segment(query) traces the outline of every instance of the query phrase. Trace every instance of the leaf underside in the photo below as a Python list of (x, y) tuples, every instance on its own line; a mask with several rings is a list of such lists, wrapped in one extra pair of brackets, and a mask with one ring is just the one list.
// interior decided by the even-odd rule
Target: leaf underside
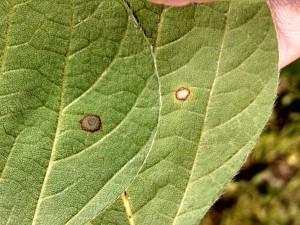
[[(208, 209), (220, 195), (223, 189), (236, 173), (255, 144), (271, 112), (278, 80), (278, 55), (276, 35), (269, 10), (264, 0), (236, 0), (205, 4), (194, 4), (179, 8), (154, 5), (142, 0), (82, 0), (62, 1), (17, 0), (0, 2), (0, 209), (0, 224), (103, 224), (123, 225), (129, 223), (120, 195), (125, 189), (135, 225), (161, 224), (166, 225), (197, 225)], [(90, 132), (83, 129), (80, 123), (85, 115), (96, 115), (102, 120), (99, 131)], [(185, 90), (183, 99), (177, 99), (180, 90)]]

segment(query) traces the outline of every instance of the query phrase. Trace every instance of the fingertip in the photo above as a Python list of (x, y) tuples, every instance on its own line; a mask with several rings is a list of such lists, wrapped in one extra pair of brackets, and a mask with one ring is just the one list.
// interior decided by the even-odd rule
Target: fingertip
[(300, 57), (300, 15), (298, 10), (295, 6), (295, 1), (268, 0), (269, 6), (272, 12), (273, 19), (275, 23), (279, 45), (279, 68), (282, 68), (289, 64)]
[(279, 64), (279, 68), (281, 69), (288, 65), (299, 58), (300, 56), (300, 47), (297, 51), (297, 49), (295, 49), (291, 51), (286, 51), (280, 50)]
[(188, 4), (191, 2), (188, 0), (147, 0), (153, 3), (165, 5), (172, 6), (183, 6)]
[(182, 6), (192, 3), (205, 3), (219, 1), (221, 0), (147, 0), (153, 3), (166, 5), (171, 6)]

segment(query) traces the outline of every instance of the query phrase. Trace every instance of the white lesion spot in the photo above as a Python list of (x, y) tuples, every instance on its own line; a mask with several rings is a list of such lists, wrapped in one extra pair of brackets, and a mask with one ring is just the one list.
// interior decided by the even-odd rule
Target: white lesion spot
[(184, 87), (180, 87), (176, 92), (175, 95), (177, 100), (182, 101), (188, 100), (186, 99), (188, 98), (190, 94), (190, 90), (188, 88)]

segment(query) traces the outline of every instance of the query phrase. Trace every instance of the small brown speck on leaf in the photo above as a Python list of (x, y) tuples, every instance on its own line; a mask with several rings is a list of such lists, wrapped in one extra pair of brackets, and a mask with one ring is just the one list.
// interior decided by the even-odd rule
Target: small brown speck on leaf
[(80, 121), (81, 129), (86, 131), (89, 132), (93, 132), (91, 133), (98, 131), (101, 127), (101, 120), (99, 116), (92, 114), (86, 114), (88, 115), (84, 115)]

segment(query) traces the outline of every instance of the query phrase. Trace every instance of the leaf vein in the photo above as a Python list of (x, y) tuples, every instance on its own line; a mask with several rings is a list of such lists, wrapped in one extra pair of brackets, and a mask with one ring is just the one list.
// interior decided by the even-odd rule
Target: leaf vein
[(62, 74), (61, 86), (60, 97), (60, 106), (59, 111), (57, 117), (56, 126), (56, 130), (51, 151), (51, 153), (47, 169), (46, 168), (46, 173), (42, 184), (41, 189), (37, 202), (32, 221), (32, 225), (34, 225), (37, 223), (38, 215), (46, 189), (47, 184), (52, 167), (54, 157), (58, 142), (60, 129), (61, 125), (63, 105), (64, 92), (65, 86), (65, 80), (67, 72), (67, 67), (69, 62), (69, 58), (71, 47), (71, 41), (72, 35), (74, 31), (73, 22), (74, 24), (74, 0), (70, 0), (71, 12), (71, 20), (70, 18), (71, 24), (70, 23), (69, 45), (66, 54), (65, 59), (64, 66)]
[(0, 78), (3, 74), (4, 70), (4, 65), (7, 58), (7, 53), (9, 46), (9, 38), (12, 25), (12, 20), (14, 13), (14, 1), (10, 1), (12, 2), (7, 4), (10, 4), (6, 26), (7, 26), (6, 30), (4, 34), (4, 38), (3, 42), (4, 44), (3, 50), (3, 54), (1, 58), (0, 59)]
[(224, 126), (232, 121), (244, 112), (248, 111), (249, 108), (256, 103), (256, 101), (260, 96), (260, 95), (272, 80), (268, 80), (270, 81), (265, 85), (265, 87), (260, 90), (260, 91), (250, 103), (238, 113), (226, 121), (213, 127), (208, 129), (209, 130), (204, 131), (203, 134), (205, 134), (213, 130)]
[[(181, 214), (181, 210), (185, 201), (185, 199), (188, 194), (189, 186), (191, 185), (192, 181), (193, 174), (196, 168), (198, 157), (199, 151), (199, 147), (200, 143), (202, 143), (203, 132), (205, 129), (205, 124), (207, 119), (208, 107), (210, 104), (214, 91), (218, 75), (219, 75), (220, 69), (220, 61), (222, 57), (224, 49), (225, 41), (226, 36), (229, 28), (228, 20), (228, 16), (226, 22), (222, 41), (221, 45), (220, 50), (217, 67), (215, 74), (215, 77), (213, 83), (211, 87), (211, 91), (207, 102), (206, 110), (204, 116), (202, 132), (200, 136), (199, 141), (198, 150), (197, 150), (191, 171), (188, 182), (181, 201), (175, 216), (174, 217), (173, 225), (176, 225), (178, 219)], [(232, 5), (230, 0), (228, 14), (230, 14)]]
[[(136, 99), (135, 103), (134, 104), (128, 113), (125, 115), (123, 120), (114, 128), (108, 133), (99, 140), (92, 144), (88, 146), (81, 150), (77, 153), (67, 157), (59, 159), (53, 161), (53, 163), (57, 163), (62, 162), (62, 161), (71, 159), (75, 157), (77, 157), (84, 153), (95, 146), (100, 144), (104, 141), (109, 137), (115, 133), (127, 120), (126, 119), (134, 109), (135, 109), (138, 102), (139, 97), (142, 95), (145, 90), (146, 90), (147, 86), (145, 86), (145, 87), (140, 93)], [(148, 82), (149, 84), (149, 81)]]
[(71, 102), (68, 105), (64, 106), (63, 111), (64, 112), (70, 107), (73, 105), (86, 95), (97, 86), (97, 85), (110, 70), (116, 61), (119, 57), (120, 51), (122, 47), (124, 41), (126, 37), (127, 32), (129, 24), (129, 22), (127, 19), (127, 28), (123, 35), (122, 39), (121, 39), (119, 48), (116, 54), (110, 63), (105, 70), (101, 73), (96, 81), (86, 90), (79, 96)]

